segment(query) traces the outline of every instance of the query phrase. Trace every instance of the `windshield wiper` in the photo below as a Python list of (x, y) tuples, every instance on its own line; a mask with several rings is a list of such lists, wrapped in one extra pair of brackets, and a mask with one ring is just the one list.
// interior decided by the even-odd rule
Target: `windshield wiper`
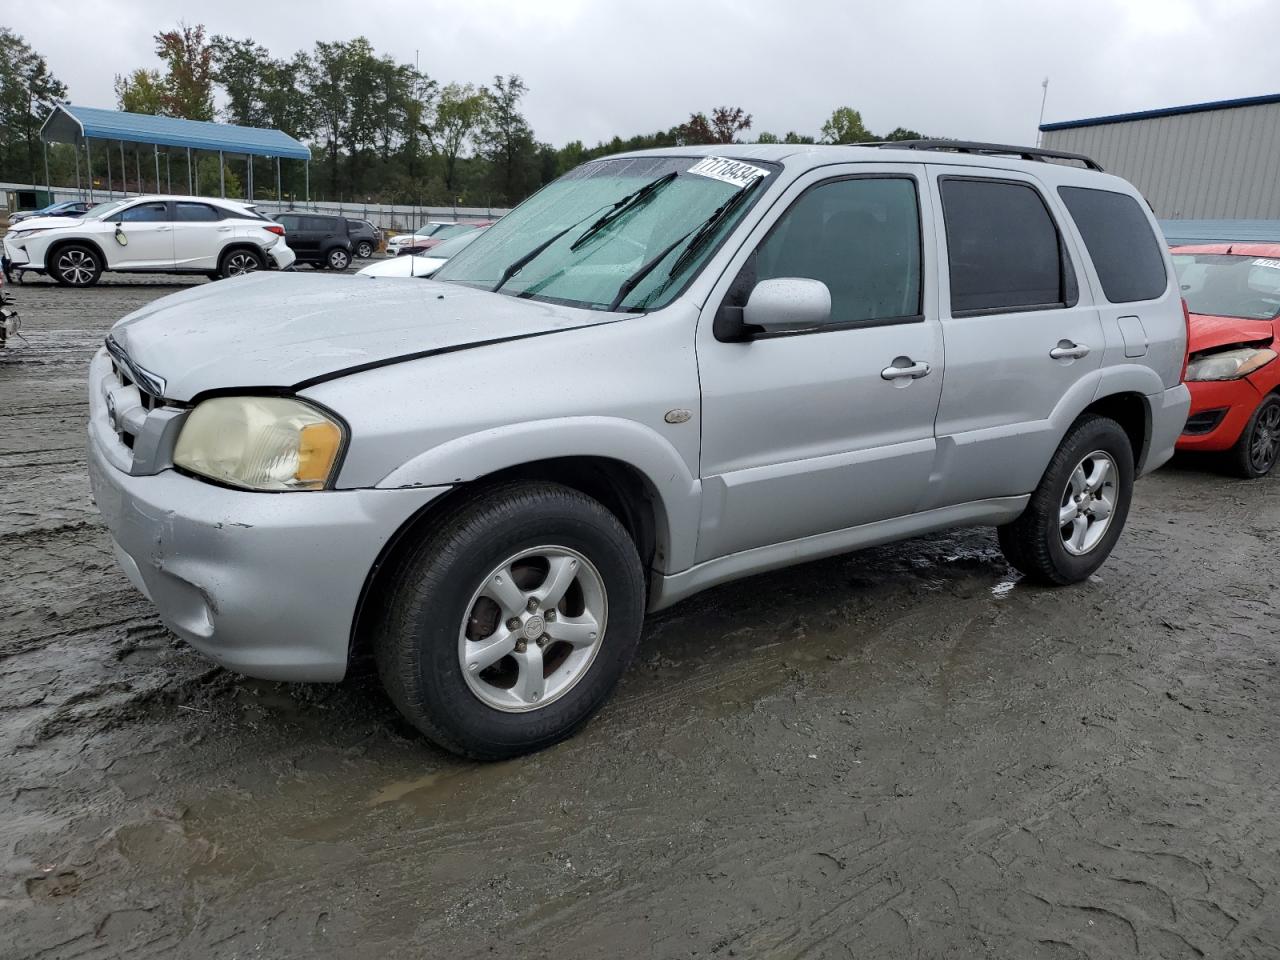
[(589, 218), (589, 216), (569, 225), (509, 264), (503, 271), (496, 284), (490, 288), (490, 292), (497, 292), (520, 270), (557, 241)]
[(597, 220), (570, 245), (570, 250), (576, 250), (607, 226), (629, 210), (637, 207), (678, 176), (678, 172), (670, 172), (654, 180), (618, 201), (602, 216)]
[(609, 307), (609, 311), (615, 311), (624, 299), (659, 265), (676, 249), (689, 240), (688, 245), (668, 271), (667, 280), (671, 279), (715, 230), (764, 177), (758, 177), (729, 198), (705, 220), (664, 248), (623, 281)]

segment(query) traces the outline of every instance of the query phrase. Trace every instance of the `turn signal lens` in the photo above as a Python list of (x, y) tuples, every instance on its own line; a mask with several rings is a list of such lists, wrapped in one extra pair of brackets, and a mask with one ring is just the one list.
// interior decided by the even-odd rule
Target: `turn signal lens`
[(336, 472), (344, 437), (342, 426), (313, 406), (291, 397), (217, 397), (198, 404), (185, 421), (175, 449), (174, 464), (191, 472), (227, 484), (252, 490), (275, 491), (323, 490)]

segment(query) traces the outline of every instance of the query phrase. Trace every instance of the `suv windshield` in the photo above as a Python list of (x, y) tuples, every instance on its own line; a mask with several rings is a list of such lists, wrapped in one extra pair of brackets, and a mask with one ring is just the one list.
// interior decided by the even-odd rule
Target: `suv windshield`
[(1247, 319), (1270, 320), (1280, 314), (1280, 259), (1226, 254), (1174, 254), (1173, 259), (1182, 295), (1191, 313)]
[[(762, 181), (773, 176), (777, 166), (757, 161), (746, 162), (710, 157), (646, 157), (586, 163), (543, 189), (503, 218), (432, 277), (486, 289), (494, 289), (513, 265), (537, 251), (501, 284), (502, 293), (598, 309), (609, 309), (621, 292), (625, 294), (615, 308), (639, 312), (664, 306), (690, 281), (751, 204), (726, 202), (749, 189), (751, 203), (764, 193)], [(699, 231), (723, 208), (724, 213), (710, 237)]]
[(95, 205), (84, 215), (89, 219), (103, 219), (112, 214), (128, 203), (132, 203), (132, 199), (124, 199), (120, 200), (110, 201)]

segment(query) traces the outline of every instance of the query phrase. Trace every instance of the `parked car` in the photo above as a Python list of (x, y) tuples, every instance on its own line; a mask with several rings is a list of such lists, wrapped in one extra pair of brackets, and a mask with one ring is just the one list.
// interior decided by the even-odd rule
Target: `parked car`
[(362, 259), (370, 259), (377, 250), (381, 242), (381, 231), (368, 220), (347, 219), (348, 235), (354, 245), (353, 250), (356, 257)]
[(79, 218), (89, 211), (95, 204), (81, 200), (73, 200), (54, 203), (33, 211), (25, 211), (12, 213), (9, 217), (10, 227), (25, 220), (37, 217), (54, 217)]
[(1068, 155), (1018, 148), (923, 142), (900, 147), (717, 146), (647, 151), (589, 162), (556, 181), (488, 230), (426, 281), (387, 284), (349, 278), (318, 289), (299, 275), (257, 276), (228, 288), (181, 292), (119, 321), (92, 363), (89, 461), (94, 492), (123, 568), (177, 634), (230, 670), (287, 681), (340, 680), (353, 656), (371, 650), (389, 695), (412, 724), (443, 747), (492, 759), (544, 747), (577, 730), (603, 703), (636, 651), (644, 615), (724, 581), (866, 546), (959, 526), (994, 525), (1008, 560), (1034, 582), (1080, 583), (1103, 564), (1125, 525), (1134, 481), (1169, 458), (1188, 414), (1185, 319), (1169, 256), (1141, 196), (1123, 179), (1057, 162)]
[(441, 228), (428, 237), (417, 236), (405, 243), (397, 247), (396, 253), (399, 257), (408, 254), (420, 255), (428, 252), (440, 244), (449, 240), (492, 225), (494, 221), (485, 220), (483, 221), (466, 221), (448, 225)]
[(1185, 375), (1191, 394), (1191, 411), (1177, 448), (1181, 450), (1218, 453), (1241, 477), (1254, 478), (1270, 474), (1280, 453), (1280, 363), (1275, 363), (1280, 322), (1280, 244), (1220, 243), (1173, 248), (1173, 260), (1183, 296), (1190, 312), (1190, 361)]
[(282, 269), (294, 263), (294, 253), (286, 242), (284, 229), (246, 204), (228, 200), (178, 196), (143, 196), (99, 204), (81, 219), (43, 217), (26, 220), (3, 236), (4, 253), (12, 269), (48, 274), (65, 286), (95, 285), (104, 271), (186, 273), (205, 274), (211, 277), (229, 277), (265, 269)]
[(430, 237), (436, 232), (447, 227), (453, 226), (452, 222), (438, 221), (429, 221), (411, 232), (396, 235), (387, 240), (385, 252), (388, 257), (397, 255), (400, 247)]
[(355, 245), (349, 233), (349, 220), (338, 216), (292, 212), (278, 214), (275, 219), (285, 227), (291, 246), (295, 252), (298, 263), (307, 264), (320, 269), (346, 270), (355, 254)]
[(432, 275), (450, 259), (468, 246), (481, 235), (486, 228), (482, 227), (462, 234), (439, 244), (424, 255), (399, 256), (392, 259), (384, 259), (368, 265), (358, 271), (359, 275), (382, 277), (428, 277)]

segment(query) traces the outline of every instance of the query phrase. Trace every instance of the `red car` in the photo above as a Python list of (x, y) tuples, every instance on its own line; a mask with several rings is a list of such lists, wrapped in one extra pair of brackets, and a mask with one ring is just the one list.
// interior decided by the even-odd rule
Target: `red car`
[(1280, 325), (1280, 244), (1248, 243), (1219, 243), (1171, 248), (1183, 297), (1190, 311), (1189, 362), (1185, 376), (1192, 398), (1189, 418), (1176, 447), (1180, 450), (1224, 453), (1235, 472), (1247, 478), (1263, 477), (1272, 470), (1280, 453), (1280, 363), (1276, 363)]
[(444, 241), (482, 227), (490, 226), (497, 221), (489, 220), (479, 221), (462, 221), (442, 227), (429, 236), (399, 247), (396, 255), (406, 255), (410, 254), (421, 255), (440, 243)]

